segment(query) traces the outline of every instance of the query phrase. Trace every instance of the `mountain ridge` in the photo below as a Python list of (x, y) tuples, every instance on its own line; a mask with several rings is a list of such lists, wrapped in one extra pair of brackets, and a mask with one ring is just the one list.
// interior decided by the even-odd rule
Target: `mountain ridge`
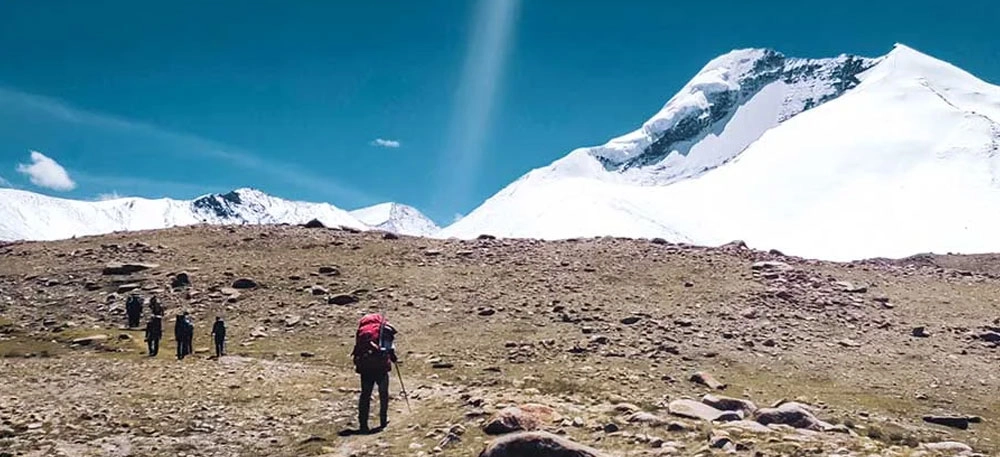
[[(348, 212), (331, 204), (293, 201), (271, 196), (257, 189), (245, 187), (225, 193), (204, 195), (191, 200), (177, 200), (168, 198), (152, 199), (137, 197), (123, 197), (99, 201), (88, 201), (60, 198), (23, 190), (0, 188), (0, 240), (53, 240), (121, 231), (144, 230), (199, 224), (303, 224), (315, 218), (327, 226), (366, 230), (373, 228), (360, 221)], [(390, 231), (394, 226), (379, 228)]]

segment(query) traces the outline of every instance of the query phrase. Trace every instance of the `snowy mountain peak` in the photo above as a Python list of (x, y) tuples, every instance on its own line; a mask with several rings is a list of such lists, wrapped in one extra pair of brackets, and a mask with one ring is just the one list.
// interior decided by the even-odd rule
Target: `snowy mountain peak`
[(349, 213), (365, 224), (379, 229), (401, 234), (415, 236), (428, 236), (437, 233), (440, 229), (437, 225), (418, 210), (410, 206), (392, 202), (388, 202), (352, 211)]
[(900, 257), (920, 252), (994, 252), (1000, 250), (1000, 218), (996, 211), (1000, 204), (1000, 89), (948, 63), (898, 43), (888, 55), (875, 59), (846, 55), (825, 59), (793, 59), (771, 50), (743, 49), (715, 58), (637, 130), (600, 146), (578, 149), (548, 166), (531, 171), (496, 194), (461, 220), (439, 232), (438, 237), (474, 238), (480, 234), (551, 239), (596, 236), (662, 237), (670, 240), (716, 245), (740, 238), (755, 248), (776, 248), (790, 254), (840, 260), (877, 256)]

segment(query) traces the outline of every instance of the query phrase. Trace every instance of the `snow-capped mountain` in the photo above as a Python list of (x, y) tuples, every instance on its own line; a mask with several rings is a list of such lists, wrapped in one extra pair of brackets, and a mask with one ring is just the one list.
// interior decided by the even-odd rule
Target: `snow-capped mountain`
[(465, 218), (439, 232), (440, 237), (471, 238), (483, 233), (509, 237), (562, 238), (605, 235), (658, 237), (713, 246), (739, 238), (756, 248), (776, 248), (790, 254), (831, 259), (848, 259), (879, 256), (899, 257), (921, 252), (969, 252), (1000, 251), (1000, 119), (1000, 89), (956, 67), (899, 44), (890, 53), (876, 60), (849, 56), (820, 60), (791, 59), (769, 50), (737, 50), (712, 61), (640, 129), (598, 147), (578, 149), (548, 166), (532, 171), (496, 194)]
[(154, 229), (203, 223), (226, 224), (304, 223), (316, 218), (329, 227), (344, 227), (363, 229), (369, 228), (345, 211), (325, 203), (294, 202), (273, 197), (254, 189), (243, 188), (224, 194), (211, 194), (189, 201), (166, 199), (122, 198), (97, 202), (62, 199), (14, 189), (0, 189), (0, 240), (50, 240), (122, 231)]
[(441, 229), (432, 221), (415, 208), (402, 204), (390, 202), (350, 211), (351, 215), (367, 225), (378, 229), (405, 235), (418, 236), (431, 236)]

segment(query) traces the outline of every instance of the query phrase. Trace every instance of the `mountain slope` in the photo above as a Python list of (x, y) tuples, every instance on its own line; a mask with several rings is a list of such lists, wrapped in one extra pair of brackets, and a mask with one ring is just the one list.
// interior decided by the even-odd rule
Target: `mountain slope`
[(293, 202), (270, 196), (257, 190), (243, 188), (224, 194), (207, 195), (191, 201), (164, 199), (125, 198), (96, 202), (62, 199), (14, 189), (0, 189), (0, 240), (50, 240), (120, 231), (143, 230), (204, 223), (221, 224), (304, 223), (316, 218), (330, 227), (342, 226), (363, 229), (367, 227), (345, 211), (325, 203)]
[(409, 206), (390, 202), (350, 211), (351, 215), (367, 225), (378, 229), (405, 235), (418, 236), (431, 236), (441, 229), (436, 224), (425, 216), (418, 210)]
[[(659, 122), (660, 113), (639, 131), (600, 147), (577, 150), (549, 166), (532, 171), (485, 202), (464, 219), (441, 231), (440, 236), (473, 237), (483, 232), (501, 236), (555, 238), (606, 235), (659, 237), (715, 245), (739, 238), (758, 248), (777, 248), (791, 254), (832, 259), (884, 256), (898, 257), (926, 251), (1000, 251), (1000, 218), (995, 209), (1000, 206), (1000, 90), (949, 64), (898, 44), (892, 52), (878, 60), (860, 59), (850, 87), (818, 98), (824, 103), (783, 119), (786, 106), (807, 106), (774, 81), (728, 112), (728, 122), (706, 124), (692, 138), (700, 139), (692, 145), (675, 144), (650, 159), (657, 138), (676, 137), (677, 121)], [(742, 58), (725, 60), (723, 69), (710, 65), (660, 112), (682, 112), (676, 106), (705, 106), (683, 100), (707, 101), (707, 107), (695, 119), (711, 118), (715, 86), (701, 95), (690, 88), (703, 86), (704, 73), (739, 74), (738, 82), (754, 76), (737, 68), (756, 68)]]

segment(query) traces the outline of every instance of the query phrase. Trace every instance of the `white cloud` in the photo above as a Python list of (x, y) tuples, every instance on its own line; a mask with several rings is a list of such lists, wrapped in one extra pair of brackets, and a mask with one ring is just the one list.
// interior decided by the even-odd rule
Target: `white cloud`
[(18, 164), (16, 171), (29, 177), (30, 181), (37, 186), (54, 190), (63, 191), (68, 191), (76, 188), (76, 184), (70, 177), (66, 170), (58, 163), (54, 160), (37, 151), (31, 151), (31, 164)]
[(377, 138), (370, 143), (371, 145), (376, 147), (391, 148), (399, 148), (402, 144), (397, 140), (390, 140), (379, 138)]
[(11, 185), (11, 183), (3, 178), (4, 177), (0, 176), (0, 187), (10, 187)]
[(123, 198), (122, 196), (115, 191), (111, 191), (113, 192), (98, 194), (95, 200), (102, 201), (115, 200)]

